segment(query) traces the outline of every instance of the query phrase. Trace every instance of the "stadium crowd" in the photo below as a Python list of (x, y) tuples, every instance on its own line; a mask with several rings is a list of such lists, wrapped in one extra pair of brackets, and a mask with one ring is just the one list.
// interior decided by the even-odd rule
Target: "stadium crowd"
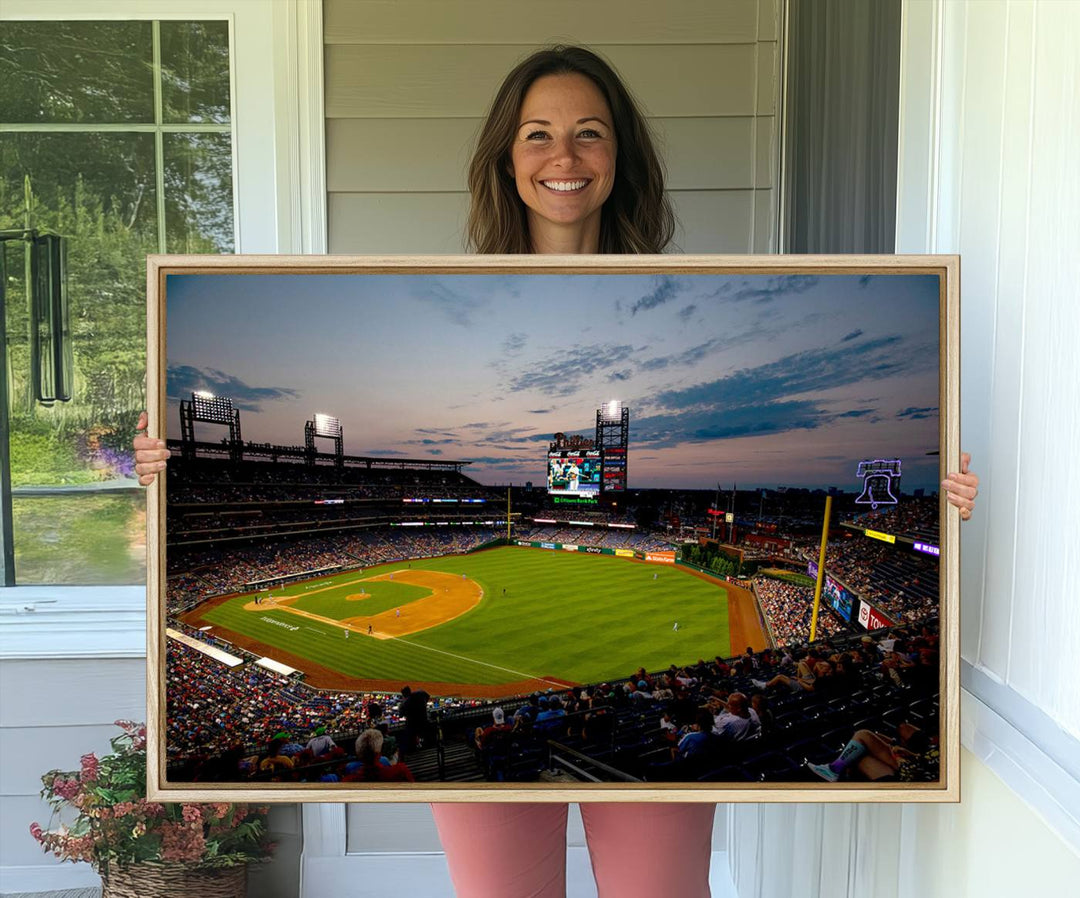
[[(398, 711), (400, 696), (393, 693), (367, 692), (338, 692), (313, 689), (299, 680), (267, 670), (254, 663), (254, 656), (231, 647), (224, 649), (246, 662), (233, 668), (188, 645), (169, 638), (166, 651), (167, 717), (166, 724), (168, 756), (172, 761), (240, 752), (247, 755), (259, 750), (279, 733), (288, 734), (291, 742), (304, 741), (320, 726), (332, 733), (354, 732), (373, 720), (388, 729), (402, 725), (406, 718)], [(433, 704), (436, 709), (469, 708), (479, 703), (456, 699), (439, 699)]]
[[(938, 577), (939, 563), (935, 557), (899, 550), (889, 544), (859, 537), (843, 540), (830, 540), (827, 549), (827, 570), (845, 584), (848, 589), (876, 605), (895, 621), (916, 622), (938, 613), (939, 595)], [(811, 552), (807, 560), (814, 560)]]
[[(813, 607), (814, 588), (807, 586), (801, 586), (764, 576), (753, 579), (753, 589), (764, 612), (775, 640), (779, 643), (808, 640)], [(842, 632), (848, 628), (833, 616), (824, 596), (820, 607), (817, 625), (817, 635), (822, 638)]]
[(849, 522), (863, 528), (872, 529), (920, 541), (926, 541), (940, 546), (939, 504), (936, 497), (904, 499), (895, 506), (890, 506), (853, 517)]
[(610, 548), (622, 548), (640, 551), (672, 551), (675, 547), (666, 540), (651, 534), (621, 529), (606, 529), (582, 527), (553, 527), (548, 524), (515, 531), (515, 537), (522, 540)]
[[(833, 761), (854, 732), (894, 734), (914, 723), (936, 744), (939, 659), (936, 623), (754, 652), (650, 672), (641, 667), (621, 679), (497, 701), (435, 699), (432, 704), (441, 714), (438, 732), (427, 726), (429, 697), (424, 693), (323, 693), (248, 664), (233, 670), (184, 645), (169, 641), (169, 761), (183, 763), (184, 776), (241, 780), (248, 777), (335, 781), (408, 780), (406, 773), (375, 769), (395, 766), (398, 745), (409, 768), (435, 747), (415, 744), (418, 737), (465, 741), (475, 757), (475, 778), (536, 779), (545, 773), (550, 739), (636, 777), (651, 780), (805, 780), (827, 775), (813, 765)], [(917, 779), (936, 779), (935, 763), (917, 765), (907, 774)], [(861, 778), (861, 770), (839, 768), (838, 777)], [(417, 778), (437, 778), (436, 768), (429, 765)], [(454, 769), (447, 776), (469, 778), (469, 770)], [(416, 714), (411, 731), (405, 717)]]

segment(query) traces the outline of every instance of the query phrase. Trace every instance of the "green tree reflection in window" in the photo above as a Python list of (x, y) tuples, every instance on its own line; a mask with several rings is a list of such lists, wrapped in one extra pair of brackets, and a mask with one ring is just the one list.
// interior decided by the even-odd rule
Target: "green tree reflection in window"
[(133, 477), (130, 443), (137, 415), (145, 403), (145, 255), (153, 252), (218, 253), (234, 251), (232, 140), (229, 31), (227, 21), (37, 22), (5, 22), (0, 35), (0, 229), (32, 228), (65, 236), (74, 370), (72, 401), (46, 408), (34, 400), (29, 375), (29, 321), (21, 244), (7, 244), (5, 325), (8, 348), (10, 447), (16, 569), (19, 583), (138, 583), (144, 579), (144, 498)]

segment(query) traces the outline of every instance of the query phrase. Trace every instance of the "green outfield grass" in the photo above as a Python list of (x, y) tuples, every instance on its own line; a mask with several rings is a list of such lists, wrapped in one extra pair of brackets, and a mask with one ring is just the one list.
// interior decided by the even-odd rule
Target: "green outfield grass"
[[(721, 582), (704, 580), (672, 566), (638, 563), (622, 558), (509, 547), (472, 554), (411, 562), (412, 568), (463, 574), (481, 585), (485, 596), (477, 607), (450, 622), (404, 637), (380, 640), (353, 633), (346, 640), (343, 629), (272, 608), (253, 612), (242, 609), (252, 596), (237, 597), (202, 615), (211, 623), (357, 678), (497, 684), (533, 677), (552, 677), (584, 683), (626, 677), (641, 665), (654, 670), (730, 653), (727, 598)], [(403, 562), (274, 589), (273, 595), (301, 595), (295, 607), (335, 620), (400, 607), (426, 594), (426, 590), (390, 581), (366, 582), (362, 587), (372, 597), (359, 602), (344, 599), (360, 590), (357, 579), (407, 567)], [(318, 584), (338, 583), (337, 588), (316, 592)]]

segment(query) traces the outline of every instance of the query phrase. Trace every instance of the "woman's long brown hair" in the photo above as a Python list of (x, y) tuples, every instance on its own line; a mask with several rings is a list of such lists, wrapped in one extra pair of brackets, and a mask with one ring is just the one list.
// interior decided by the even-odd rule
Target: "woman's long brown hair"
[(577, 46), (557, 46), (533, 53), (511, 71), (499, 88), (485, 121), (467, 174), (471, 200), (467, 228), (467, 247), (477, 253), (527, 254), (532, 252), (525, 209), (511, 174), (510, 151), (517, 130), (519, 112), (528, 89), (540, 77), (557, 74), (579, 74), (591, 79), (603, 95), (612, 114), (617, 146), (614, 181), (611, 194), (602, 209), (599, 249), (600, 254), (660, 253), (668, 246), (674, 234), (674, 216), (664, 190), (664, 173), (646, 121), (633, 98), (611, 66), (592, 51)]

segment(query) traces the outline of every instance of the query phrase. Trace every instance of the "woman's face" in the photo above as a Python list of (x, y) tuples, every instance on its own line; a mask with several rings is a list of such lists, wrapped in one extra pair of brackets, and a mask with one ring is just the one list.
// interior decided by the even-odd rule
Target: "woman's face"
[(594, 230), (598, 238), (601, 210), (613, 187), (617, 146), (611, 112), (601, 92), (589, 78), (576, 74), (559, 74), (538, 78), (527, 91), (520, 110), (518, 127), (511, 149), (511, 167), (519, 195), (526, 206), (531, 236), (534, 242), (545, 233)]

